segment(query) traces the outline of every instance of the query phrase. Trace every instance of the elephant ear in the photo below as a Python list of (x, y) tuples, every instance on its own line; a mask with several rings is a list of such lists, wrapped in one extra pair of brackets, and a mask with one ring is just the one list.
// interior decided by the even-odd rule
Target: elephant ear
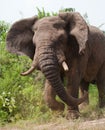
[(86, 43), (88, 39), (88, 27), (85, 21), (81, 15), (79, 13), (75, 12), (67, 12), (65, 13), (60, 13), (59, 16), (68, 23), (67, 24), (67, 25), (69, 29), (69, 34), (75, 37), (79, 46), (79, 54), (84, 53), (84, 51), (86, 47)]
[(36, 23), (37, 18), (35, 15), (34, 17), (25, 19), (23, 19), (14, 23), (11, 27), (7, 34), (6, 43), (7, 49), (9, 52), (21, 55), (26, 55), (30, 57), (32, 59), (33, 59), (35, 51), (35, 45), (34, 45), (32, 40), (33, 38), (34, 32), (33, 34), (32, 27), (34, 23), (35, 25), (35, 21)]

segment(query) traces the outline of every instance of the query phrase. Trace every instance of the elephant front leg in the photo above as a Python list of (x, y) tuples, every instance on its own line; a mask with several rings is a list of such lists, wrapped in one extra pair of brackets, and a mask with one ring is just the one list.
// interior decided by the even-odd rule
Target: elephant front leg
[[(79, 92), (79, 88), (80, 78), (76, 75), (71, 75), (71, 74), (67, 76), (67, 90), (66, 88), (68, 95), (72, 95), (73, 97), (78, 98)], [(77, 119), (80, 115), (78, 106), (67, 106), (67, 117), (66, 115), (67, 119)]]
[[(85, 51), (84, 55), (79, 56), (71, 61), (70, 60), (71, 66), (71, 67), (69, 71), (66, 75), (67, 79), (67, 92), (69, 96), (69, 94), (76, 98), (80, 97), (79, 96), (79, 87), (85, 73), (87, 65), (88, 60), (87, 57), (87, 51)], [(77, 119), (80, 115), (79, 111), (79, 107), (77, 106), (68, 106), (67, 113), (67, 118)]]
[(44, 97), (45, 102), (48, 106), (50, 108), (53, 110), (58, 110), (63, 111), (65, 106), (64, 105), (63, 103), (57, 101), (56, 98), (56, 93), (53, 88), (50, 84), (48, 80), (46, 80), (45, 83)]
[[(78, 106), (67, 106), (67, 113), (66, 118), (69, 119), (77, 119), (80, 115)], [(67, 91), (68, 95), (72, 95), (73, 97), (78, 98), (79, 88), (79, 87), (74, 88), (74, 87), (68, 84), (67, 87)]]

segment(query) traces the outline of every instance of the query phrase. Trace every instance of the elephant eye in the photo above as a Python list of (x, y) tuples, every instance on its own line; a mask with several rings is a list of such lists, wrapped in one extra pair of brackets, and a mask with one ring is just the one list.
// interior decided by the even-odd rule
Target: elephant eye
[(37, 31), (37, 27), (33, 27), (32, 30), (34, 33)]

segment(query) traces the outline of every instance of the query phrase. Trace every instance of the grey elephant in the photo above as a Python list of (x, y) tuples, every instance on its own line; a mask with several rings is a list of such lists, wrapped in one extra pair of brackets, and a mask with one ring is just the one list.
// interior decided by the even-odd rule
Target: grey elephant
[[(44, 74), (46, 78), (45, 89), (45, 99), (49, 106), (53, 109), (64, 109), (64, 104), (65, 103), (68, 107), (68, 115), (72, 115), (76, 118), (80, 115), (78, 114), (79, 110), (78, 105), (85, 101), (87, 99), (88, 95), (86, 91), (88, 91), (88, 87), (89, 83), (95, 81), (97, 85), (99, 94), (99, 106), (104, 108), (105, 104), (105, 37), (102, 31), (97, 28), (93, 26), (88, 25), (80, 14), (76, 12), (67, 12), (65, 13), (61, 13), (57, 16), (46, 17), (38, 20), (37, 16), (27, 19), (20, 20), (13, 24), (8, 33), (6, 41), (8, 51), (19, 54), (24, 54), (30, 57), (33, 61), (30, 69), (20, 74), (24, 76), (32, 73), (35, 69), (39, 69)], [(60, 77), (65, 77), (67, 82), (66, 86), (66, 90), (65, 90), (63, 82)], [(78, 99), (79, 91), (79, 86), (81, 86), (83, 97)], [(56, 95), (58, 95), (64, 103), (63, 103), (57, 102), (55, 98)]]

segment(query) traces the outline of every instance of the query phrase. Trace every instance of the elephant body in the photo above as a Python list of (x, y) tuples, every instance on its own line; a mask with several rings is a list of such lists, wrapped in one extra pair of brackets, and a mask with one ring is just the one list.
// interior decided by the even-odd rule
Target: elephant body
[[(90, 26), (89, 29), (90, 32), (88, 33), (90, 34), (89, 37), (88, 43), (87, 43), (89, 47), (88, 46), (89, 50), (88, 55), (89, 56), (87, 64), (87, 67), (85, 72), (84, 79), (89, 82), (94, 81), (92, 80), (100, 79), (97, 77), (100, 70), (104, 64), (105, 62), (105, 57), (104, 53), (105, 47), (105, 35), (98, 29), (96, 27)], [(98, 50), (99, 48), (99, 52)]]
[[(55, 110), (59, 109), (62, 110), (64, 109), (64, 104), (56, 101), (55, 96), (58, 95), (62, 101), (66, 103), (68, 107), (68, 113), (74, 115), (77, 119), (78, 115), (77, 113), (79, 110), (77, 106), (87, 99), (88, 95), (87, 95), (89, 83), (95, 81), (98, 87), (99, 95), (99, 103), (100, 107), (105, 106), (105, 48), (105, 36), (102, 31), (95, 27), (87, 25), (87, 24), (80, 14), (75, 12), (76, 13), (61, 13), (57, 16), (47, 17), (37, 20), (39, 19), (36, 17), (19, 21), (13, 24), (7, 35), (7, 48), (10, 52), (27, 55), (33, 60), (31, 68), (27, 71), (20, 75), (27, 75), (33, 72), (37, 68), (42, 71), (46, 78), (45, 89), (45, 101), (47, 102), (48, 106)], [(79, 91), (79, 86), (80, 86), (83, 97), (78, 99)], [(64, 76), (67, 82), (66, 87), (65, 91), (63, 80)]]

